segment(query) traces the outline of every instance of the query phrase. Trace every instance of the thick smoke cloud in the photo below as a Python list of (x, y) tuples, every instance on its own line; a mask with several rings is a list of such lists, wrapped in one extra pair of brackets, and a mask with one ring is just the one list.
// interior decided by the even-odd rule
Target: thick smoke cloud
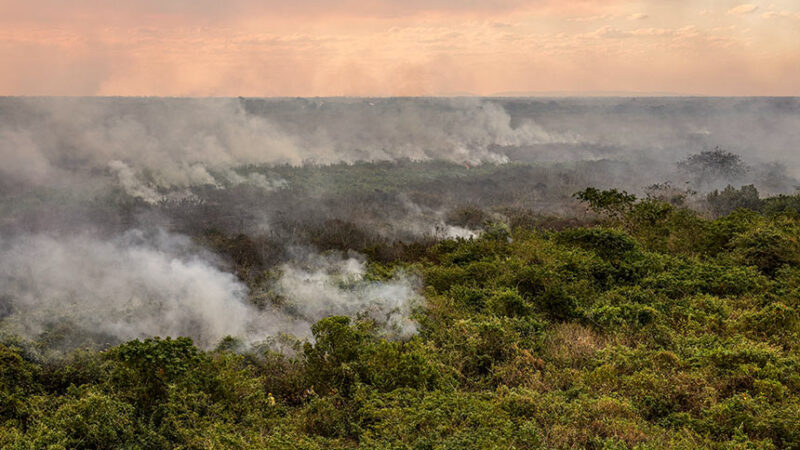
[(150, 201), (160, 200), (159, 189), (207, 185), (251, 183), (273, 190), (285, 186), (282, 180), (244, 178), (231, 169), (250, 164), (288, 164), (350, 162), (361, 160), (438, 159), (472, 163), (508, 161), (508, 157), (492, 149), (498, 147), (560, 142), (564, 137), (552, 135), (534, 123), (527, 121), (512, 128), (509, 114), (497, 103), (474, 100), (451, 100), (428, 103), (406, 102), (387, 103), (334, 101), (330, 106), (326, 102), (268, 103), (250, 104), (234, 99), (119, 99), (32, 98), (0, 100), (0, 112), (4, 119), (0, 128), (0, 156), (3, 176), (34, 184), (56, 183), (69, 176), (109, 172), (129, 194)]
[(438, 159), (470, 164), (515, 162), (572, 161), (609, 158), (637, 162), (642, 179), (664, 179), (678, 161), (690, 154), (718, 146), (743, 156), (750, 163), (784, 162), (791, 176), (799, 176), (800, 162), (796, 146), (800, 138), (800, 103), (797, 99), (568, 99), (556, 100), (455, 98), (451, 99), (224, 99), (0, 98), (0, 173), (6, 179), (27, 184), (51, 186), (88, 178), (105, 178), (121, 186), (130, 194), (149, 201), (159, 201), (164, 190), (203, 185), (253, 184), (269, 191), (286, 187), (285, 180), (268, 178), (250, 179), (235, 168), (253, 164), (288, 164), (352, 162), (361, 160)]
[(4, 256), (0, 262), (0, 279), (10, 314), (3, 319), (4, 328), (26, 336), (36, 336), (63, 319), (85, 332), (98, 333), (121, 340), (157, 335), (166, 336), (188, 335), (196, 339), (200, 345), (208, 346), (228, 334), (244, 335), (251, 308), (246, 303), (247, 288), (232, 275), (218, 269), (193, 252), (187, 238), (161, 233), (148, 236), (140, 232), (133, 231), (110, 241), (87, 236), (20, 236), (2, 243)]
[(332, 315), (369, 314), (390, 336), (407, 337), (416, 330), (410, 315), (418, 298), (417, 283), (412, 277), (402, 276), (382, 282), (364, 280), (365, 262), (354, 258), (305, 254), (301, 262), (282, 265), (276, 283), (277, 291), (284, 299), (278, 307), (270, 304), (258, 309), (249, 299), (248, 288), (232, 274), (222, 270), (213, 256), (196, 248), (186, 237), (165, 232), (148, 233), (135, 230), (112, 239), (101, 239), (87, 235), (77, 236), (27, 235), (1, 241), (3, 256), (0, 262), (0, 284), (3, 288), (0, 331), (35, 338), (68, 323), (72, 334), (83, 335), (86, 340), (64, 345), (102, 344), (152, 336), (190, 336), (202, 348), (211, 348), (229, 334), (250, 343), (281, 334), (290, 334), (300, 338), (310, 338), (310, 326), (319, 319)]
[[(13, 99), (0, 108), (9, 118), (0, 129), (5, 137), (0, 154), (4, 159), (3, 175), (21, 181), (52, 185), (74, 177), (98, 176), (108, 172), (132, 195), (147, 200), (158, 200), (157, 189), (186, 187), (200, 185), (215, 185), (221, 182), (236, 184), (246, 181), (229, 169), (244, 164), (271, 162), (298, 162), (297, 144), (268, 121), (245, 113), (236, 100), (227, 99), (181, 100), (43, 99)], [(20, 166), (33, 167), (32, 173), (18, 172), (13, 169)], [(252, 180), (264, 184), (270, 180)], [(221, 171), (213, 176), (211, 170)]]
[(388, 335), (404, 338), (411, 337), (416, 331), (416, 325), (410, 318), (415, 306), (419, 304), (419, 282), (413, 277), (404, 274), (383, 282), (365, 280), (366, 270), (365, 261), (355, 256), (343, 257), (336, 255), (325, 256), (310, 254), (280, 267), (280, 277), (277, 284), (277, 292), (287, 300), (284, 309), (311, 322), (333, 315), (344, 315), (353, 316), (364, 313), (381, 325)]

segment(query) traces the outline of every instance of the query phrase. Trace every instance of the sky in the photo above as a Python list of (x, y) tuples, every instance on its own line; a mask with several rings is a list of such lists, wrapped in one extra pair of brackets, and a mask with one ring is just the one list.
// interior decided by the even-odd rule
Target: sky
[(260, 0), (0, 0), (0, 95), (205, 96), (363, 96), (496, 95), (800, 95), (800, 0), (607, 0)]

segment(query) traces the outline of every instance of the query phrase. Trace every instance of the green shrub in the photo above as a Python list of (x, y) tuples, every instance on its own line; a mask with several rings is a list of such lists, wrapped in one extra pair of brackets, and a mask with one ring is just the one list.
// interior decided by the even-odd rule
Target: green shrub
[(626, 233), (615, 229), (597, 228), (578, 228), (563, 231), (557, 234), (556, 241), (563, 245), (574, 245), (594, 252), (603, 259), (618, 262), (624, 259), (640, 257), (641, 253), (635, 240)]
[(357, 432), (357, 426), (351, 404), (340, 396), (334, 395), (326, 397), (318, 397), (311, 400), (304, 408), (301, 414), (303, 432), (330, 438), (347, 437), (354, 436)]
[(352, 326), (349, 317), (333, 316), (319, 321), (312, 326), (312, 331), (314, 338), (314, 344), (306, 343), (303, 350), (306, 361), (306, 371), (309, 382), (317, 392), (324, 395), (330, 392), (347, 396), (351, 394), (355, 383), (360, 379), (359, 368), (357, 364), (361, 347), (369, 337), (364, 327)]
[(26, 425), (32, 418), (33, 413), (28, 400), (31, 396), (41, 392), (41, 389), (37, 382), (39, 367), (36, 365), (24, 360), (19, 349), (10, 347), (0, 344), (0, 423), (7, 422), (11, 424), (16, 423)]
[(106, 357), (117, 363), (113, 366), (110, 380), (112, 388), (120, 392), (143, 412), (150, 412), (167, 397), (170, 386), (176, 384), (196, 384), (200, 381), (197, 377), (202, 374), (195, 369), (208, 358), (197, 349), (189, 338), (166, 339), (150, 338), (143, 341), (135, 340), (111, 349)]
[(775, 275), (779, 269), (785, 265), (796, 266), (800, 263), (800, 248), (796, 235), (792, 236), (785, 234), (773, 228), (755, 228), (741, 234), (733, 240), (732, 244), (736, 254), (745, 265), (752, 265), (768, 275)]
[(757, 190), (754, 185), (741, 186), (737, 191), (733, 186), (729, 185), (721, 191), (715, 190), (707, 195), (706, 200), (713, 215), (717, 217), (729, 214), (738, 209), (746, 209), (754, 211), (760, 211), (762, 204)]
[(636, 197), (624, 191), (618, 191), (617, 189), (601, 190), (590, 187), (573, 195), (574, 197), (588, 204), (589, 208), (594, 212), (606, 215), (611, 218), (616, 219), (620, 219), (629, 212), (636, 200)]
[(796, 195), (779, 195), (762, 200), (762, 207), (761, 209), (766, 216), (774, 216), (782, 214), (792, 217), (797, 217), (800, 212), (800, 195), (794, 194)]
[(136, 443), (136, 430), (133, 406), (103, 394), (89, 391), (77, 398), (68, 400), (50, 416), (44, 418), (38, 426), (34, 428), (30, 441), (34, 447), (57, 447), (81, 449), (94, 449), (133, 448)]
[(515, 290), (509, 289), (502, 289), (493, 293), (486, 302), (489, 310), (498, 315), (503, 316), (516, 317), (529, 315), (532, 309), (530, 304), (524, 300), (522, 296)]

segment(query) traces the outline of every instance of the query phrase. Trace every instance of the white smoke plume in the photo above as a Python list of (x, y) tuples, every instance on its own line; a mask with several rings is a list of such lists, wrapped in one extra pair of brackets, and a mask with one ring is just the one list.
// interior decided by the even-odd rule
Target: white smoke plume
[[(288, 187), (287, 181), (280, 178), (269, 178), (265, 175), (260, 173), (249, 173), (243, 176), (230, 167), (221, 173), (218, 179), (213, 176), (201, 165), (196, 164), (191, 166), (182, 168), (183, 179), (180, 186), (186, 188), (198, 185), (209, 185), (218, 188), (224, 187), (219, 181), (223, 181), (232, 186), (249, 185), (261, 189), (266, 192), (270, 192)], [(118, 160), (114, 160), (108, 163), (109, 170), (115, 174), (119, 185), (126, 193), (132, 197), (140, 199), (150, 204), (156, 204), (168, 198), (192, 197), (191, 192), (186, 189), (182, 191), (175, 191), (159, 192), (166, 186), (158, 183), (146, 183), (140, 177), (128, 164)], [(168, 188), (179, 187), (174, 184), (169, 184)]]
[(421, 298), (418, 293), (420, 280), (407, 275), (400, 275), (385, 281), (373, 281), (366, 279), (366, 265), (364, 260), (353, 256), (329, 255), (325, 256), (313, 254), (281, 266), (279, 279), (277, 285), (278, 293), (288, 300), (283, 309), (312, 323), (327, 316), (338, 315), (354, 316), (360, 314), (366, 314), (382, 327), (388, 335), (404, 338), (409, 337), (416, 332), (416, 325), (410, 318), (415, 306), (419, 304)]
[(442, 239), (457, 238), (469, 239), (476, 238), (481, 234), (481, 230), (474, 230), (459, 226), (447, 224), (445, 219), (446, 213), (443, 211), (425, 207), (418, 204), (406, 197), (402, 197), (402, 201), (406, 212), (403, 219), (392, 225), (405, 233), (411, 234), (412, 236), (421, 237), (431, 236)]
[(288, 187), (288, 182), (281, 178), (269, 178), (265, 175), (260, 173), (249, 173), (245, 175), (241, 175), (234, 170), (230, 169), (223, 173), (223, 177), (232, 185), (250, 185), (261, 189), (267, 192), (283, 189)]
[(164, 233), (146, 237), (141, 232), (131, 232), (116, 239), (104, 240), (88, 236), (56, 237), (40, 235), (16, 237), (12, 242), (2, 242), (4, 256), (0, 262), (0, 282), (6, 301), (10, 301), (10, 314), (2, 321), (3, 329), (25, 336), (35, 336), (46, 330), (47, 325), (65, 319), (80, 329), (110, 336), (122, 340), (153, 336), (191, 336), (202, 346), (208, 346), (225, 336), (244, 334), (251, 309), (246, 303), (247, 289), (234, 276), (219, 270), (202, 258), (189, 252), (191, 246), (186, 238)]
[(251, 164), (287, 164), (353, 162), (361, 160), (436, 159), (473, 163), (509, 161), (496, 147), (560, 141), (564, 138), (548, 132), (529, 120), (513, 127), (510, 115), (497, 103), (470, 99), (451, 99), (429, 104), (412, 102), (350, 103), (343, 101), (308, 105), (297, 115), (292, 109), (295, 105), (267, 105), (264, 111), (248, 111), (241, 100), (234, 99), (132, 99), (34, 98), (0, 100), (0, 116), (11, 118), (0, 123), (0, 172), (23, 181), (56, 184), (69, 175), (84, 177), (107, 167), (130, 195), (149, 201), (157, 200), (161, 194), (159, 190), (199, 185), (252, 184), (270, 190), (283, 188), (285, 181), (237, 173), (231, 169)]
[(55, 324), (67, 322), (74, 332), (108, 336), (110, 343), (153, 336), (190, 336), (201, 348), (211, 348), (228, 334), (250, 343), (283, 333), (309, 339), (311, 325), (319, 319), (332, 315), (355, 315), (365, 313), (372, 317), (393, 336), (406, 337), (415, 332), (415, 326), (408, 316), (419, 297), (413, 277), (401, 277), (383, 282), (364, 280), (364, 262), (351, 258), (308, 256), (304, 266), (286, 264), (276, 285), (286, 304), (261, 310), (248, 302), (248, 288), (233, 275), (222, 270), (194, 247), (186, 237), (164, 232), (146, 234), (140, 231), (131, 231), (117, 238), (101, 239), (87, 235), (66, 237), (34, 235), (0, 241), (3, 257), (0, 261), (0, 312), (0, 331), (35, 338)]
[[(487, 99), (465, 98), (433, 99), (314, 99), (6, 98), (0, 100), (0, 176), (29, 184), (56, 186), (70, 180), (92, 178), (110, 168), (115, 181), (132, 195), (148, 201), (158, 197), (164, 190), (200, 185), (254, 184), (268, 190), (280, 189), (284, 182), (232, 171), (247, 165), (327, 163), (407, 159), (418, 160), (438, 159), (467, 164), (489, 163), (593, 160), (609, 158), (635, 162), (643, 180), (665, 179), (676, 162), (689, 155), (718, 145), (755, 163), (784, 162), (790, 176), (800, 176), (800, 162), (796, 150), (800, 120), (797, 99)], [(130, 169), (130, 174), (120, 172), (120, 162)]]
[(119, 184), (125, 191), (130, 196), (141, 199), (148, 203), (154, 204), (159, 202), (164, 199), (164, 195), (160, 194), (157, 190), (139, 180), (136, 174), (128, 165), (123, 162), (118, 160), (110, 161), (108, 166), (118, 177)]

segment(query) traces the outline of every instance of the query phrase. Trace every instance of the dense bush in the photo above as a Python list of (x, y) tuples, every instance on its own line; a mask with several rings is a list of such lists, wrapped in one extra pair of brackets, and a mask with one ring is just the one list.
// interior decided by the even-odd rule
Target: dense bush
[[(415, 316), (419, 334), (405, 341), (387, 340), (370, 320), (330, 316), (313, 325), (311, 341), (286, 346), (286, 354), (226, 338), (215, 351), (201, 351), (188, 338), (135, 340), (101, 351), (82, 350), (57, 358), (41, 358), (38, 344), (5, 338), (0, 348), (0, 447), (11, 448), (469, 448), (800, 448), (800, 248), (798, 242), (800, 224), (787, 199), (765, 200), (769, 214), (742, 208), (712, 220), (652, 197), (639, 201), (625, 193), (593, 190), (582, 196), (600, 211), (611, 210), (600, 226), (542, 229), (540, 223), (511, 229), (487, 224), (488, 233), (476, 239), (450, 239), (391, 251), (372, 247), (370, 276), (381, 277), (399, 266), (422, 275), (427, 306)], [(247, 251), (240, 239), (230, 241), (211, 236), (242, 264), (260, 268), (260, 253)], [(486, 217), (466, 207), (456, 213), (463, 223), (476, 223)], [(334, 236), (320, 236), (336, 247)]]
[(738, 190), (729, 184), (723, 191), (715, 190), (708, 194), (706, 198), (712, 213), (715, 217), (723, 216), (741, 208), (755, 211), (759, 211), (762, 207), (762, 203), (757, 190), (753, 185), (742, 186)]

